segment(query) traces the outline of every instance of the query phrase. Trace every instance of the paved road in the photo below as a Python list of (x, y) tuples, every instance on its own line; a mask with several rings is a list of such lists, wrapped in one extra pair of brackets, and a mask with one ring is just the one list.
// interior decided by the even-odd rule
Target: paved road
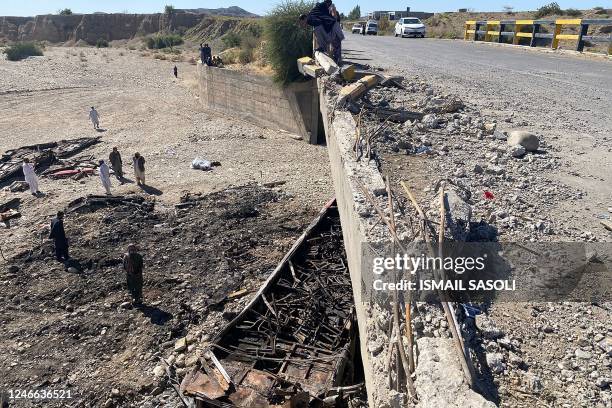
[[(470, 105), (477, 108), (487, 117), (497, 119), (502, 129), (527, 128), (543, 136), (553, 147), (554, 153), (564, 164), (560, 172), (554, 174), (559, 180), (587, 193), (588, 197), (581, 209), (570, 207), (559, 209), (574, 218), (577, 226), (585, 220), (588, 228), (596, 228), (598, 223), (594, 213), (605, 212), (607, 207), (612, 207), (612, 59), (549, 52), (515, 47), (491, 45), (454, 40), (408, 39), (389, 37), (366, 37), (348, 34), (344, 46), (346, 59), (381, 67), (408, 78), (428, 81), (438, 90), (459, 95)], [(512, 124), (503, 120), (513, 115)]]
[(526, 98), (535, 98), (535, 103), (540, 113), (549, 113), (556, 116), (561, 113), (581, 122), (585, 119), (584, 112), (589, 112), (586, 124), (590, 131), (596, 133), (612, 131), (612, 61), (599, 58), (590, 58), (476, 43), (462, 41), (384, 37), (366, 37), (348, 34), (345, 44), (346, 58), (378, 66), (399, 68), (409, 75), (422, 74), (431, 79), (442, 81), (446, 87), (460, 94), (476, 92), (477, 96), (489, 97), (495, 103), (497, 98), (526, 102)]

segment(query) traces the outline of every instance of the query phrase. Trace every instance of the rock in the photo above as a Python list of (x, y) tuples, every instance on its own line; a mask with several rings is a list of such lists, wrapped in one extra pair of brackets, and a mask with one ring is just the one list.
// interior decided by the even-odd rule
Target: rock
[(577, 358), (587, 360), (592, 358), (592, 354), (589, 352), (584, 351), (581, 349), (576, 349), (574, 354)]
[(520, 145), (524, 147), (527, 151), (532, 152), (536, 151), (539, 147), (539, 141), (538, 137), (534, 134), (530, 132), (526, 131), (513, 131), (508, 134), (507, 144), (510, 146)]
[(174, 351), (178, 353), (185, 351), (187, 348), (187, 340), (184, 336), (183, 338), (181, 338), (175, 342)]
[(505, 170), (500, 166), (491, 164), (489, 164), (486, 169), (486, 173), (498, 175), (500, 175), (504, 174)]
[(526, 148), (520, 145), (516, 145), (511, 147), (511, 152), (512, 156), (516, 158), (520, 158), (524, 156), (526, 153)]
[(485, 122), (484, 127), (487, 132), (491, 132), (495, 131), (497, 124), (495, 123), (486, 123)]
[(15, 265), (10, 265), (7, 270), (8, 273), (10, 274), (14, 274), (18, 272), (19, 271), (19, 267)]
[(606, 388), (609, 384), (609, 380), (603, 377), (599, 377), (595, 382), (595, 385), (600, 388), (602, 389)]
[(484, 338), (492, 340), (503, 337), (504, 335), (503, 331), (496, 327), (493, 323), (489, 317), (483, 314), (477, 315), (475, 320), (476, 326), (480, 329), (482, 333)]
[(465, 177), (466, 175), (465, 170), (462, 168), (457, 168), (454, 173), (454, 176), (457, 177)]
[(473, 172), (477, 174), (481, 174), (485, 172), (484, 171), (483, 167), (478, 164), (476, 164), (475, 166), (474, 164)]
[(503, 354), (499, 353), (487, 353), (486, 356), (487, 363), (492, 373), (497, 374), (502, 373), (505, 369), (505, 365), (503, 361)]
[(383, 348), (383, 342), (378, 339), (378, 338), (373, 341), (370, 341), (368, 345), (368, 351), (374, 356), (376, 356), (382, 352)]
[(161, 365), (157, 365), (153, 370), (153, 375), (158, 378), (161, 378), (165, 376), (166, 374), (165, 368)]
[(199, 357), (197, 356), (190, 356), (189, 358), (185, 359), (185, 365), (186, 367), (190, 367), (194, 366), (198, 363), (199, 359)]
[(540, 378), (538, 376), (534, 375), (527, 375), (526, 380), (526, 384), (528, 389), (533, 393), (537, 394), (543, 391), (543, 385)]
[(424, 115), (421, 121), (423, 125), (427, 128), (432, 129), (438, 128), (440, 122), (438, 118), (435, 114), (426, 114), (428, 115)]
[(115, 388), (114, 387), (111, 391), (111, 395), (114, 397), (119, 397), (121, 395), (119, 389)]
[(495, 130), (493, 134), (493, 136), (495, 139), (505, 141), (507, 138), (506, 134), (503, 132), (496, 130)]
[(608, 357), (612, 357), (612, 337), (607, 337), (599, 342), (598, 343), (598, 347), (604, 351), (607, 355)]

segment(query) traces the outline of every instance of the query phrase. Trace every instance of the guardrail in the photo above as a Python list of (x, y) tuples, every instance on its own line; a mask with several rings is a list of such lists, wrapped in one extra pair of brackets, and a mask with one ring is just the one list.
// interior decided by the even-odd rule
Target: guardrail
[[(464, 40), (506, 43), (511, 39), (513, 45), (519, 45), (521, 37), (530, 39), (529, 46), (535, 47), (539, 39), (550, 40), (550, 48), (557, 49), (561, 40), (576, 40), (576, 50), (582, 52), (586, 41), (608, 43), (608, 54), (612, 54), (612, 35), (602, 36), (587, 35), (589, 26), (596, 25), (612, 26), (612, 19), (559, 19), (555, 20), (506, 20), (472, 21), (465, 21)], [(563, 31), (568, 26), (579, 26), (578, 34), (570, 34)], [(552, 33), (541, 32), (541, 27), (545, 25), (551, 25), (555, 27)], [(530, 30), (524, 30), (530, 26)]]

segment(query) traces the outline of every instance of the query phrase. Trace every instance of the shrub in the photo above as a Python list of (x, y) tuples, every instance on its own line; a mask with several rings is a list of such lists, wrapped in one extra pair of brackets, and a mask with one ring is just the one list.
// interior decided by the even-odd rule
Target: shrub
[(174, 14), (176, 10), (174, 6), (172, 5), (166, 5), (164, 9), (164, 13), (167, 15), (171, 15)]
[(565, 14), (569, 16), (575, 17), (583, 15), (582, 14), (582, 12), (580, 10), (572, 8), (568, 8), (570, 9), (566, 9), (564, 13)]
[(245, 64), (249, 63), (253, 61), (253, 58), (254, 52), (252, 48), (245, 48), (240, 50), (238, 55), (238, 59), (240, 63)]
[(72, 15), (73, 13), (71, 9), (67, 8), (66, 8), (58, 11), (58, 14), (61, 15)]
[(308, 13), (313, 6), (314, 2), (302, 0), (285, 0), (274, 8), (264, 20), (264, 35), (266, 39), (266, 55), (274, 72), (275, 81), (286, 84), (300, 77), (296, 62), (298, 58), (312, 55), (312, 31), (298, 26), (297, 22), (300, 15)]
[(224, 47), (224, 49), (236, 47), (240, 46), (241, 42), (241, 38), (237, 33), (233, 32), (230, 32), (223, 36), (221, 40)]
[(19, 61), (31, 56), (42, 56), (43, 54), (42, 50), (36, 44), (32, 43), (20, 43), (13, 45), (4, 50), (4, 53), (7, 55), (7, 59), (11, 61)]
[(101, 38), (97, 40), (96, 45), (97, 48), (107, 48), (109, 45), (108, 41), (105, 39)]
[(149, 49), (156, 49), (171, 48), (171, 47), (183, 44), (183, 40), (181, 36), (176, 34), (159, 34), (147, 38), (146, 44)]
[(550, 15), (561, 15), (563, 12), (559, 5), (555, 2), (553, 2), (539, 8), (534, 16), (536, 19), (544, 17)]

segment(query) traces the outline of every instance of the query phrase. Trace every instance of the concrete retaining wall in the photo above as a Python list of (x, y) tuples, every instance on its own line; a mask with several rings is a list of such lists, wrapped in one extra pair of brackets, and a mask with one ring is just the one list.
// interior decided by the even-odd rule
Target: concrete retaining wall
[[(362, 263), (363, 245), (375, 245), (389, 236), (382, 223), (375, 225), (378, 218), (364, 198), (360, 185), (368, 189), (375, 197), (383, 211), (387, 211), (387, 201), (384, 181), (374, 161), (356, 161), (353, 149), (356, 125), (351, 114), (341, 109), (334, 111), (325, 92), (325, 87), (319, 82), (321, 108), (331, 169), (342, 226), (344, 241), (352, 283), (359, 326), (360, 341), (369, 406), (373, 408), (387, 408), (404, 406), (402, 400), (406, 397), (389, 388), (388, 368), (386, 364), (387, 334), (381, 331), (376, 322), (381, 311), (380, 307), (364, 296), (363, 285), (368, 284), (370, 273), (365, 273)], [(464, 377), (456, 350), (451, 339), (435, 338), (418, 338), (419, 352), (416, 371), (417, 379), (415, 383), (419, 400), (417, 406), (423, 408), (467, 406), (488, 408), (496, 406), (468, 387)], [(382, 342), (382, 347), (372, 347)]]
[(291, 84), (287, 87), (281, 87), (274, 83), (271, 78), (225, 69), (210, 67), (198, 63), (200, 94), (201, 102), (206, 109), (218, 112), (230, 116), (239, 118), (259, 126), (283, 130), (300, 136), (310, 143), (316, 144), (318, 140), (318, 125), (319, 111), (318, 92), (315, 80), (311, 81)]

